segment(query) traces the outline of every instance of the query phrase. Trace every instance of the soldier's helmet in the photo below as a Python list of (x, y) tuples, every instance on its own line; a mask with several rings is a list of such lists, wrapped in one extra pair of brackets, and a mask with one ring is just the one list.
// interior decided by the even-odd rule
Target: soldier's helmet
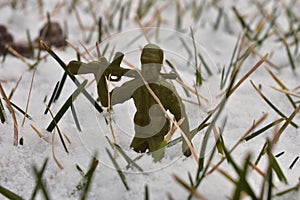
[(151, 64), (155, 63), (157, 64), (161, 64), (163, 63), (163, 59), (164, 55), (163, 51), (159, 46), (152, 44), (149, 44), (145, 45), (142, 51), (141, 57), (140, 59), (142, 64)]

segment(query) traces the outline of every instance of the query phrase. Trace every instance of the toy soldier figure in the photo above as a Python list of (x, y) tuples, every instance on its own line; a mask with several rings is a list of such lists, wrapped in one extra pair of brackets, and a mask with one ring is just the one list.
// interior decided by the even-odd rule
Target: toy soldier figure
[[(176, 121), (183, 119), (183, 121), (180, 127), (189, 140), (189, 124), (184, 105), (174, 86), (165, 79), (161, 73), (160, 73), (163, 61), (163, 50), (156, 45), (148, 44), (143, 48), (140, 60), (142, 65), (141, 70), (142, 77), (132, 70), (121, 68), (120, 64), (123, 58), (123, 54), (117, 53), (114, 60), (111, 64), (103, 57), (98, 61), (93, 62), (86, 64), (73, 61), (68, 65), (70, 73), (75, 74), (94, 73), (98, 83), (98, 92), (100, 100), (103, 106), (107, 107), (107, 87), (103, 77), (107, 76), (110, 74), (119, 77), (124, 76), (135, 77), (133, 80), (126, 82), (119, 87), (114, 88), (110, 93), (111, 99), (111, 105), (122, 103), (132, 98), (134, 100), (136, 111), (134, 118), (134, 123), (135, 135), (130, 145), (133, 150), (137, 152), (146, 152), (147, 149), (152, 153), (155, 160), (160, 159), (163, 152), (160, 149), (165, 136), (167, 135), (171, 128), (170, 120), (165, 115), (165, 110), (173, 114)], [(182, 151), (185, 156), (190, 156), (191, 154), (190, 149), (183, 138)], [(159, 98), (164, 110), (161, 107), (151, 94), (143, 81), (146, 81), (153, 92)]]
[[(164, 137), (170, 130), (170, 121), (165, 116), (164, 112), (147, 88), (142, 78), (136, 78), (125, 83), (120, 87), (113, 89), (111, 93), (111, 103), (112, 105), (125, 102), (131, 98), (133, 98), (137, 110), (134, 117), (134, 122), (135, 136), (132, 141), (130, 146), (137, 152), (144, 152), (148, 149), (153, 152), (159, 149)], [(184, 133), (188, 136), (189, 132), (189, 124), (184, 105), (175, 88), (172, 84), (168, 82), (161, 76), (160, 72), (163, 61), (163, 51), (157, 45), (149, 44), (143, 48), (141, 56), (141, 73), (144, 79), (149, 85), (151, 89), (159, 99), (165, 110), (169, 110), (174, 116), (177, 121), (184, 118), (184, 120), (180, 127)], [(191, 152), (183, 139), (182, 149), (185, 156), (189, 156)]]

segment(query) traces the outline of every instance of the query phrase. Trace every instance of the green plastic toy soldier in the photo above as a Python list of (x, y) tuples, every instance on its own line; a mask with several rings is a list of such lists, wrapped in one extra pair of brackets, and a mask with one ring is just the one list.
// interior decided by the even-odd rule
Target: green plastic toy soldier
[[(174, 116), (176, 121), (183, 119), (183, 121), (180, 127), (189, 140), (189, 124), (184, 105), (174, 86), (164, 78), (165, 74), (160, 73), (163, 61), (163, 50), (155, 44), (148, 44), (143, 48), (141, 56), (141, 73), (143, 78), (135, 71), (127, 69), (121, 68), (120, 64), (123, 58), (123, 54), (117, 53), (112, 63), (110, 63), (103, 57), (98, 61), (92, 62), (87, 64), (81, 63), (77, 61), (73, 61), (68, 65), (70, 73), (75, 74), (83, 74), (93, 72), (98, 82), (98, 92), (101, 104), (104, 106), (108, 106), (107, 95), (107, 88), (104, 76), (112, 75), (118, 77), (113, 81), (118, 81), (123, 76), (135, 77), (133, 80), (126, 82), (119, 87), (114, 88), (110, 93), (111, 99), (111, 105), (122, 103), (132, 98), (134, 100), (136, 111), (134, 118), (134, 123), (135, 135), (130, 145), (133, 150), (137, 152), (146, 152), (148, 149), (152, 154), (155, 160), (159, 160), (163, 154), (162, 143), (165, 137), (171, 129), (171, 122), (165, 115), (164, 110), (170, 111)], [(145, 79), (151, 89), (159, 99), (164, 109), (162, 109), (158, 103), (150, 93), (144, 82)], [(186, 156), (190, 156), (191, 154), (190, 150), (185, 140), (183, 140), (182, 147), (183, 154)]]

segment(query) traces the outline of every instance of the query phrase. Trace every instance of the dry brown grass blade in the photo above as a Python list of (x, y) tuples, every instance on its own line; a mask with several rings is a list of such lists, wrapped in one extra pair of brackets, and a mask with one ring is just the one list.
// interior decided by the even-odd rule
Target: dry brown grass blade
[(14, 94), (14, 93), (18, 87), (21, 80), (22, 80), (22, 76), (21, 75), (17, 82), (15, 86), (11, 91), (9, 95), (8, 99), (11, 100)]
[(0, 82), (0, 92), (5, 102), (6, 102), (9, 109), (12, 115), (12, 117), (14, 124), (14, 138), (13, 145), (17, 146), (18, 144), (18, 125), (15, 113), (13, 108), (8, 98), (7, 97), (5, 92)]
[(277, 88), (273, 86), (271, 86), (271, 88), (282, 93), (293, 96), (299, 98), (300, 98), (300, 95), (290, 91), (278, 88)]
[(94, 59), (87, 47), (81, 42), (79, 40), (80, 45), (83, 47), (87, 54), (93, 62)]
[(36, 132), (38, 136), (44, 140), (45, 142), (49, 143), (49, 142), (43, 135), (34, 125), (30, 124), (30, 125), (35, 132)]
[(262, 63), (264, 63), (267, 59), (269, 54), (268, 53), (260, 59), (246, 74), (234, 85), (229, 93), (229, 95), (230, 95), (235, 92), (235, 91), (249, 76), (260, 67)]
[(73, 8), (75, 15), (79, 28), (81, 31), (83, 39), (83, 41), (86, 41), (87, 36), (86, 38), (85, 28), (83, 24), (77, 8), (75, 4), (73, 7)]
[[(267, 58), (265, 62), (268, 64), (268, 65), (277, 70), (281, 69), (280, 68), (280, 67), (276, 65), (268, 59)], [(253, 53), (259, 57), (259, 58), (263, 58), (263, 56), (259, 53), (257, 51), (253, 50)]]
[(29, 66), (31, 66), (31, 64), (27, 62), (25, 58), (12, 47), (8, 45), (6, 47), (8, 51), (18, 58), (24, 63)]
[(26, 118), (26, 116), (28, 112), (30, 98), (32, 90), (33, 84), (34, 79), (36, 71), (37, 71), (37, 65), (34, 69), (30, 85), (29, 93), (28, 94), (26, 106), (25, 111), (24, 117), (22, 121), (22, 127), (24, 126)]
[(185, 88), (191, 92), (195, 95), (198, 97), (196, 98), (199, 98), (205, 101), (206, 102), (208, 102), (208, 99), (201, 95), (194, 89), (178, 79), (179, 78), (176, 78), (176, 82), (180, 84), (181, 86)]
[(170, 3), (168, 2), (166, 2), (166, 3), (157, 9), (156, 8), (156, 12), (152, 15), (152, 17), (149, 21), (145, 23), (145, 27), (150, 27), (154, 25), (156, 20), (161, 17), (161, 15), (162, 11), (168, 7), (169, 7)]
[[(168, 134), (166, 135), (164, 140), (167, 142), (169, 142), (177, 129), (176, 126), (172, 126), (172, 127)], [(182, 124), (185, 119), (186, 118), (181, 118), (178, 122), (179, 127), (181, 124)]]
[(184, 101), (191, 104), (198, 105), (199, 107), (200, 104), (199, 103), (188, 99), (182, 98), (182, 101)]
[(55, 134), (55, 130), (52, 135), (52, 155), (55, 162), (60, 169), (63, 170), (64, 168), (60, 162), (58, 160), (55, 154), (54, 147), (54, 142), (55, 136), (54, 138)]
[(65, 42), (66, 40), (67, 44), (69, 44), (81, 57), (87, 61), (89, 61), (86, 57), (79, 49), (79, 48), (74, 45), (70, 40), (66, 39)]
[(257, 172), (259, 173), (257, 174), (260, 174), (264, 179), (266, 176), (266, 175), (262, 170), (257, 167), (258, 166), (254, 164), (250, 162), (251, 163), (249, 163), (252, 168)]
[(272, 142), (272, 144), (278, 143), (277, 142), (279, 139), (283, 132), (291, 122), (292, 120), (295, 116), (300, 110), (300, 105), (299, 105), (288, 118), (286, 121), (275, 134), (274, 138)]
[(144, 35), (145, 38), (148, 43), (151, 43), (146, 31), (145, 30), (144, 26), (142, 25), (140, 20), (137, 14), (136, 17), (137, 18), (135, 18), (141, 30), (143, 35)]

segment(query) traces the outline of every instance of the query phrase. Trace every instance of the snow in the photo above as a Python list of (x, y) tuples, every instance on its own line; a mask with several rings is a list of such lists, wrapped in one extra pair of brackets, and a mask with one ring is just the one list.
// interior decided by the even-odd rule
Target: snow
[[(49, 160), (43, 179), (52, 199), (77, 199), (81, 193), (75, 189), (82, 177), (76, 168), (77, 164), (87, 173), (93, 154), (97, 152), (98, 165), (87, 199), (144, 199), (145, 184), (149, 187), (150, 199), (167, 199), (169, 193), (175, 199), (186, 199), (189, 193), (174, 180), (173, 175), (177, 175), (188, 183), (188, 171), (194, 176), (197, 170), (197, 164), (192, 156), (187, 158), (181, 155), (181, 145), (178, 144), (166, 150), (166, 155), (160, 162), (154, 163), (151, 156), (146, 155), (136, 162), (144, 169), (143, 173), (131, 168), (126, 169), (127, 164), (120, 155), (117, 160), (124, 171), (130, 190), (127, 191), (106, 152), (106, 148), (113, 152), (106, 138), (112, 139), (111, 130), (103, 118), (108, 117), (107, 111), (99, 114), (82, 94), (73, 102), (83, 131), (77, 131), (70, 109), (59, 123), (60, 130), (70, 138), (71, 142), (68, 146), (69, 154), (65, 153), (56, 131), (54, 144), (56, 156), (64, 168), (62, 171), (55, 163), (52, 156), (52, 134), (45, 130), (51, 120), (51, 116), (43, 114), (46, 106), (44, 100), (46, 95), (48, 101), (56, 83), (63, 76), (63, 70), (50, 55), (39, 64), (34, 78), (28, 113), (34, 120), (27, 120), (22, 127), (23, 116), (17, 112), (19, 138), (24, 138), (24, 145), (13, 146), (13, 123), (11, 115), (6, 107), (7, 121), (0, 125), (0, 185), (18, 194), (26, 199), (30, 197), (36, 182), (32, 169), (33, 164), (40, 169), (45, 159)], [(222, 20), (218, 30), (213, 29), (214, 22), (217, 17), (217, 10), (208, 4), (199, 24), (194, 24), (189, 11), (182, 16), (182, 32), (175, 31), (176, 4), (172, 2), (162, 13), (162, 18), (167, 20), (162, 29), (146, 28), (152, 40), (165, 50), (165, 57), (171, 61), (186, 84), (193, 88), (195, 80), (194, 56), (190, 57), (180, 41), (181, 37), (189, 46), (193, 46), (189, 28), (193, 27), (197, 49), (204, 57), (214, 74), (209, 77), (203, 67), (204, 84), (196, 90), (209, 101), (201, 100), (201, 107), (185, 102), (191, 129), (195, 128), (222, 99), (216, 96), (221, 92), (219, 86), (222, 67), (228, 66), (238, 36), (242, 31), (231, 9), (234, 4), (243, 15), (251, 16), (255, 15), (255, 7), (244, 1), (219, 2), (231, 21), (229, 28)], [(228, 148), (232, 147), (251, 126), (254, 120), (258, 120), (264, 113), (268, 113), (268, 117), (259, 128), (273, 121), (279, 117), (261, 98), (251, 85), (249, 80), (262, 85), (262, 92), (288, 117), (294, 110), (284, 95), (270, 88), (270, 86), (278, 86), (264, 67), (269, 65), (264, 64), (247, 79), (230, 98), (217, 125), (221, 126), (223, 120), (227, 117), (227, 123), (223, 134), (224, 142)], [(46, 21), (46, 11), (50, 11), (52, 21), (58, 21), (62, 26), (65, 20), (68, 25), (68, 39), (84, 52), (78, 41), (82, 41), (88, 35), (89, 31), (82, 35), (74, 13), (67, 12), (72, 1), (65, 1), (59, 10), (55, 6), (62, 1), (44, 1), (44, 13), (39, 14), (35, 1), (26, 1), (26, 7), (22, 9), (20, 3), (15, 11), (8, 6), (0, 7), (1, 23), (6, 25), (17, 41), (26, 41), (26, 29), (30, 30), (31, 38), (37, 38), (39, 30)], [(116, 30), (120, 12), (114, 17), (115, 29), (110, 30), (111, 37), (104, 35), (104, 40), (100, 45), (101, 52), (109, 42), (109, 50), (105, 56), (109, 57), (112, 50), (123, 52), (127, 60), (139, 67), (140, 50), (147, 42), (135, 21), (133, 12), (137, 5), (133, 3), (130, 18), (124, 21), (121, 34)], [(0, 64), (0, 82), (8, 96), (22, 75), (20, 83), (11, 100), (21, 108), (25, 109), (31, 81), (34, 71), (16, 57), (8, 55), (4, 62)], [(299, 183), (300, 173), (299, 160), (291, 170), (290, 165), (299, 154), (299, 144), (300, 138), (299, 129), (289, 126), (284, 132), (273, 150), (274, 155), (282, 151), (285, 153), (277, 160), (288, 180), (288, 185), (280, 183), (275, 176), (275, 191), (279, 192)], [(282, 69), (278, 70), (271, 69), (290, 90), (299, 86), (299, 67), (292, 72), (283, 44), (269, 38), (258, 50), (261, 54), (270, 53), (270, 60)], [(131, 158), (135, 158), (137, 154), (130, 149), (129, 145), (134, 133), (133, 125), (134, 105), (131, 100), (126, 103), (114, 106), (112, 114), (113, 126), (119, 144)], [(198, 191), (208, 199), (224, 199), (232, 194), (234, 186), (218, 172), (208, 175)], [(232, 155), (241, 166), (248, 152), (253, 153), (252, 162), (255, 160), (267, 138), (273, 138), (274, 129), (270, 129), (258, 137), (239, 145)], [(68, 77), (59, 99), (51, 107), (52, 113), (56, 113), (76, 88)], [(78, 11), (86, 27), (92, 27), (94, 22), (87, 1), (79, 4)], [(93, 9), (97, 15), (104, 15), (115, 8), (110, 7), (113, 1), (95, 1)], [(76, 58), (76, 53), (70, 46), (64, 50), (54, 49), (65, 63)], [(248, 175), (250, 184), (259, 192), (263, 181), (260, 175), (253, 170)], [(260, 58), (250, 56), (242, 67), (238, 78), (244, 75)], [(195, 150), (199, 154), (204, 132), (202, 130), (193, 140)], [(183, 98), (197, 102), (195, 95), (187, 97), (179, 84), (172, 81)], [(97, 38), (96, 30), (90, 44), (86, 44), (95, 58), (97, 54), (94, 45)], [(299, 190), (274, 199), (299, 199)], [(235, 177), (237, 177), (229, 163), (225, 162), (219, 167)], [(97, 98), (95, 82), (87, 88), (92, 97)], [(31, 123), (41, 132), (49, 143), (38, 137), (32, 128)], [(209, 141), (206, 158), (215, 144), (213, 135)], [(267, 164), (266, 155), (258, 167), (264, 171)], [(154, 12), (156, 8), (167, 3), (159, 0), (149, 12)], [(85, 78), (92, 82), (93, 76), (76, 76), (82, 82)], [(300, 125), (299, 113), (293, 121)], [(280, 20), (280, 25), (286, 29), (284, 18)], [(128, 79), (123, 79), (118, 83), (112, 83), (119, 86)], [(221, 157), (215, 156), (213, 163), (217, 163)], [(154, 39), (157, 30), (159, 34), (159, 41)], [(142, 23), (153, 16), (149, 13)], [(296, 66), (299, 66), (299, 55), (296, 61)], [(267, 5), (271, 10), (273, 2)], [(27, 59), (31, 64), (35, 60)], [(39, 192), (38, 199), (43, 197)], [(296, 10), (300, 7), (298, 1)]]

